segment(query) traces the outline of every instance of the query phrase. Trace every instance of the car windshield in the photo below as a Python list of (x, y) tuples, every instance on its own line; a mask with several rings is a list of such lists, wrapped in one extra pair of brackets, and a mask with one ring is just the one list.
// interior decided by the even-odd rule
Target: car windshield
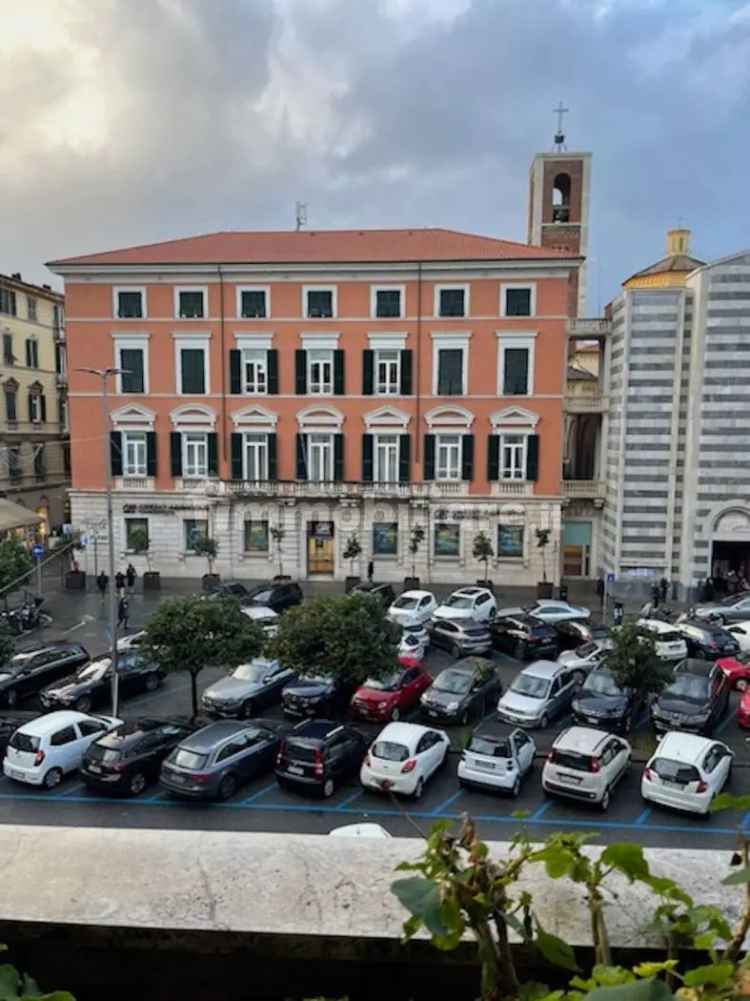
[(418, 598), (401, 596), (394, 601), (393, 607), (400, 609), (412, 609), (417, 607)]
[(272, 593), (270, 590), (264, 590), (259, 592), (252, 594), (252, 599), (255, 603), (262, 604), (266, 603), (271, 599)]
[(452, 595), (445, 602), (446, 606), (458, 609), (471, 609), (473, 606), (473, 599), (463, 595)]
[(373, 678), (367, 678), (364, 684), (365, 688), (384, 691), (393, 691), (398, 690), (401, 674), (396, 673), (379, 679)]
[(470, 675), (459, 671), (449, 669), (442, 672), (437, 678), (434, 683), (434, 689), (451, 694), (464, 694), (468, 692), (470, 688), (472, 679)]
[(661, 779), (684, 785), (694, 782), (700, 781), (700, 775), (698, 771), (694, 766), (690, 765), (670, 759), (662, 758), (656, 758), (650, 764), (648, 768), (656, 773)]
[(409, 751), (407, 747), (398, 743), (386, 741), (378, 741), (373, 745), (372, 752), (373, 756), (384, 760), (398, 762), (407, 760), (409, 756)]
[(253, 663), (239, 665), (232, 674), (233, 677), (240, 680), (252, 682), (260, 682), (269, 670), (269, 664), (262, 662), (251, 662)]
[(682, 641), (683, 637), (677, 631), (666, 631), (659, 634), (656, 634), (655, 639), (657, 643), (673, 643)]
[(585, 681), (582, 691), (583, 694), (591, 694), (611, 696), (617, 696), (623, 694), (615, 681), (612, 675), (607, 672), (595, 671)]
[(82, 668), (77, 673), (75, 678), (79, 681), (94, 681), (102, 679), (110, 666), (111, 660), (108, 658), (93, 664), (90, 664)]
[(200, 754), (185, 748), (177, 748), (172, 754), (170, 759), (172, 763), (179, 767), (187, 769), (201, 769), (206, 763), (208, 755), (204, 754)]
[(477, 754), (499, 758), (511, 758), (511, 753), (509, 745), (506, 740), (497, 740), (479, 735), (473, 735), (469, 744), (468, 750)]
[(537, 677), (531, 674), (521, 673), (514, 680), (511, 686), (511, 691), (532, 698), (542, 699), (547, 696), (549, 688), (549, 680)]
[(580, 657), (585, 658), (595, 653), (599, 648), (599, 644), (592, 642), (588, 642), (578, 647), (575, 652)]
[(708, 679), (687, 673), (681, 673), (676, 675), (674, 681), (669, 685), (665, 691), (666, 695), (677, 697), (698, 702), (704, 702), (708, 694)]

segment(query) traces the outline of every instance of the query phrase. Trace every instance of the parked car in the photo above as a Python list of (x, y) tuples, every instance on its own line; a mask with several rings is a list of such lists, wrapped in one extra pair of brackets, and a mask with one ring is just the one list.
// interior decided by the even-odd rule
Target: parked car
[(390, 723), (381, 732), (368, 750), (360, 771), (360, 781), (365, 788), (402, 794), (419, 799), (428, 780), (445, 763), (449, 748), (449, 739), (444, 731), (409, 723)]
[(29, 722), (40, 717), (42, 713), (35, 711), (16, 710), (11, 712), (3, 712), (0, 716), (0, 762), (5, 755), (8, 744), (13, 733), (19, 728)]
[(745, 689), (741, 695), (740, 701), (737, 707), (735, 716), (737, 724), (744, 729), (750, 728), (750, 689)]
[(627, 772), (631, 756), (631, 746), (622, 738), (590, 727), (572, 726), (558, 735), (546, 760), (542, 774), (542, 787), (547, 794), (585, 801), (599, 805), (604, 812), (608, 809), (613, 789)]
[(686, 618), (676, 622), (674, 628), (686, 641), (689, 658), (715, 660), (721, 657), (733, 655), (739, 652), (739, 644), (736, 638), (725, 629), (718, 625), (707, 621)]
[(465, 726), (472, 717), (482, 718), (502, 691), (502, 685), (494, 664), (480, 657), (469, 657), (458, 661), (438, 674), (429, 690), (422, 695), (420, 701), (421, 712), (430, 719), (446, 722), (457, 722)]
[[(47, 686), (39, 694), (39, 702), (45, 710), (73, 708), (82, 713), (87, 713), (96, 706), (107, 704), (111, 701), (112, 670), (110, 657), (104, 657), (80, 667), (77, 672)], [(132, 651), (118, 654), (118, 693), (123, 698), (139, 693), (155, 691), (163, 682), (165, 676), (159, 665), (145, 658), (135, 647)]]
[(566, 713), (580, 688), (577, 671), (556, 662), (541, 660), (526, 666), (516, 677), (498, 703), (497, 710), (499, 717), (506, 722), (521, 726), (546, 728), (552, 720)]
[(507, 793), (515, 797), (519, 794), (522, 781), (532, 770), (537, 747), (533, 739), (522, 730), (517, 728), (509, 731), (508, 727), (496, 722), (484, 722), (474, 732), (458, 763), (457, 775), (460, 786)]
[(297, 677), (283, 687), (281, 697), (283, 711), (290, 715), (299, 717), (314, 716), (331, 716), (348, 708), (349, 703), (355, 689), (355, 685), (338, 677), (322, 676), (311, 674)]
[(245, 584), (239, 581), (212, 581), (207, 583), (206, 591), (200, 596), (205, 600), (220, 600), (226, 598), (233, 598), (241, 602), (246, 601), (250, 593)]
[(555, 623), (568, 620), (587, 620), (590, 616), (590, 609), (573, 605), (565, 601), (542, 599), (537, 599), (522, 608), (516, 607), (501, 608), (497, 610), (497, 617), (513, 615), (524, 613), (534, 616), (548, 623)]
[(245, 721), (222, 720), (210, 724), (189, 735), (179, 743), (164, 761), (160, 773), (160, 784), (175, 797), (197, 800), (226, 800), (232, 797), (239, 787), (258, 776), (267, 773), (273, 769), (281, 740), (279, 724), (263, 719)]
[(742, 653), (750, 652), (750, 621), (744, 621), (735, 623), (726, 627), (726, 631), (732, 635), (736, 640)]
[(495, 617), (490, 627), (493, 647), (513, 656), (518, 660), (541, 659), (547, 656), (556, 657), (558, 650), (557, 636), (552, 626), (533, 616), (523, 612), (517, 615)]
[(596, 641), (602, 641), (610, 638), (610, 629), (607, 625), (599, 624), (593, 624), (589, 621), (577, 620), (564, 620), (551, 624), (557, 637), (558, 653), (568, 650), (574, 650), (585, 643)]
[(319, 794), (325, 798), (330, 798), (338, 786), (359, 771), (367, 749), (365, 738), (355, 729), (329, 720), (311, 720), (299, 724), (286, 737), (280, 747), (277, 757), (275, 772), (279, 787)]
[(445, 649), (453, 656), (457, 658), (473, 654), (481, 654), (489, 652), (492, 648), (492, 639), (488, 624), (484, 623), (477, 623), (470, 619), (449, 620), (445, 619), (432, 620), (429, 625), (430, 641), (433, 646)]
[(241, 608), (242, 613), (259, 626), (267, 638), (272, 638), (277, 634), (278, 630), (279, 614), (269, 607), (256, 605), (248, 605)]
[(495, 617), (497, 607), (495, 598), (491, 591), (481, 587), (471, 586), (458, 589), (436, 608), (433, 614), (433, 620), (444, 619), (456, 621), (462, 619), (468, 619), (478, 622), (488, 622)]
[(296, 678), (295, 672), (283, 666), (279, 661), (256, 657), (251, 663), (239, 665), (229, 674), (210, 685), (201, 695), (201, 706), (207, 714), (224, 717), (249, 719), (262, 707), (276, 703), (280, 700), (284, 687)]
[(378, 824), (374, 823), (362, 823), (358, 824), (346, 825), (332, 829), (329, 833), (329, 836), (342, 837), (369, 838), (391, 838), (392, 836), (385, 828)]
[(429, 633), (421, 627), (416, 628), (420, 631), (404, 630), (398, 645), (398, 659), (405, 666), (413, 666), (422, 662), (425, 658), (429, 643)]
[(410, 590), (402, 593), (393, 603), (388, 610), (388, 619), (404, 627), (420, 625), (429, 621), (437, 607), (437, 602), (434, 595), (430, 592), (421, 590)]
[(90, 744), (121, 724), (122, 720), (114, 717), (89, 715), (69, 710), (47, 713), (23, 725), (13, 733), (8, 744), (3, 765), (4, 774), (13, 780), (52, 789), (59, 784), (64, 775), (79, 768), (83, 757)]
[(562, 652), (558, 657), (558, 662), (577, 671), (579, 682), (583, 683), (586, 676), (594, 669), (606, 661), (607, 655), (611, 652), (613, 645), (612, 640), (608, 638), (603, 640), (592, 640), (580, 646), (576, 649)]
[(593, 668), (574, 698), (572, 703), (573, 719), (577, 725), (597, 727), (601, 729), (628, 734), (644, 703), (643, 697), (634, 689), (620, 686), (605, 664)]
[(416, 666), (397, 670), (391, 675), (380, 679), (367, 679), (363, 685), (358, 688), (351, 700), (351, 708), (354, 715), (361, 718), (381, 722), (387, 720), (397, 721), (418, 703), (421, 695), (432, 683), (432, 677), (424, 668)]
[(739, 653), (731, 657), (722, 658), (716, 661), (716, 666), (723, 672), (727, 679), (731, 688), (741, 691), (745, 691), (750, 684), (750, 652)]
[(639, 628), (649, 634), (654, 641), (657, 656), (662, 660), (669, 662), (679, 662), (688, 656), (687, 642), (683, 635), (675, 628), (674, 624), (658, 619), (650, 618), (642, 618), (637, 621)]
[(641, 794), (644, 800), (686, 811), (705, 815), (709, 813), (712, 802), (730, 778), (734, 755), (732, 751), (726, 744), (710, 738), (679, 732), (669, 732), (662, 738), (644, 770), (641, 783)]
[(16, 654), (5, 664), (0, 667), (0, 702), (11, 708), (15, 707), (21, 699), (37, 694), (49, 683), (71, 673), (89, 661), (89, 654), (81, 644), (69, 642), (55, 642), (46, 644), (36, 644)]
[(300, 585), (296, 582), (289, 581), (285, 582), (276, 582), (258, 585), (250, 589), (242, 600), (243, 605), (247, 606), (251, 604), (268, 607), (279, 614), (289, 608), (297, 606), (303, 602), (303, 595)]
[(661, 692), (651, 707), (651, 721), (658, 734), (671, 730), (685, 730), (708, 735), (724, 714), (729, 698), (730, 685), (723, 671), (715, 665), (699, 659), (687, 659), (675, 667), (674, 677), (670, 685)]
[(141, 646), (146, 640), (146, 630), (140, 630), (126, 636), (120, 637), (117, 641), (117, 649), (119, 653), (124, 653)]
[(360, 582), (351, 589), (350, 594), (369, 594), (378, 598), (381, 602), (384, 609), (388, 609), (396, 599), (396, 594), (391, 584), (387, 583), (380, 583)]
[(714, 621), (718, 624), (722, 624), (742, 621), (750, 618), (750, 592), (745, 591), (728, 596), (718, 601), (699, 603), (693, 610), (694, 617), (700, 619), (709, 619)]
[(138, 796), (149, 784), (158, 780), (162, 762), (174, 749), (182, 741), (197, 728), (186, 719), (149, 719), (145, 718), (126, 722), (91, 744), (83, 756), (80, 772), (83, 780), (87, 786), (98, 791), (127, 796)]

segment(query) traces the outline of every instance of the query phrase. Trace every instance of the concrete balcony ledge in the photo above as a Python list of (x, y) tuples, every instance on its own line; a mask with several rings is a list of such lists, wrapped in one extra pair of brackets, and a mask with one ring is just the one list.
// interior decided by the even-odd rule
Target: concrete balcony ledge
[(215, 496), (251, 496), (275, 498), (318, 498), (341, 499), (349, 498), (362, 499), (385, 498), (405, 499), (461, 497), (468, 496), (469, 484), (462, 481), (442, 482), (438, 481), (415, 483), (367, 483), (356, 481), (344, 482), (292, 481), (248, 481), (233, 480), (218, 482), (206, 481), (198, 489)]
[(563, 403), (564, 410), (568, 413), (579, 414), (607, 413), (609, 409), (609, 397), (605, 394), (600, 393), (583, 396), (575, 395), (565, 396)]
[(153, 491), (155, 488), (155, 482), (153, 477), (128, 476), (116, 477), (114, 483), (115, 490), (126, 490)]
[(533, 496), (533, 491), (534, 487), (533, 482), (518, 480), (500, 480), (491, 483), (491, 495), (499, 497), (528, 497)]
[(606, 484), (604, 481), (592, 480), (562, 480), (562, 493), (563, 497), (573, 499), (599, 499), (604, 500), (606, 496)]
[(611, 332), (612, 325), (610, 320), (599, 318), (569, 318), (566, 322), (566, 332), (569, 337), (594, 339), (609, 336)]

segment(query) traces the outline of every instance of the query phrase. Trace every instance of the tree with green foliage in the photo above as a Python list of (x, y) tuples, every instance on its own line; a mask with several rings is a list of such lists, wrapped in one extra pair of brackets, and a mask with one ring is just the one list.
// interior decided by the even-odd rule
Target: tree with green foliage
[(286, 533), (285, 529), (280, 526), (270, 526), (270, 532), (271, 536), (276, 546), (279, 570), (279, 577), (283, 576), (283, 563), (282, 544)]
[(629, 688), (641, 694), (643, 698), (660, 693), (668, 683), (672, 675), (673, 667), (667, 664), (657, 656), (655, 638), (649, 631), (631, 622), (611, 629), (612, 650), (606, 655), (606, 666), (621, 687)]
[(19, 578), (33, 570), (33, 561), (25, 546), (18, 539), (9, 538), (0, 542), (0, 595), (11, 585), (17, 582)]
[(340, 678), (359, 685), (368, 677), (382, 677), (392, 673), (396, 667), (397, 644), (381, 602), (377, 597), (364, 593), (353, 594), (317, 598), (289, 610), (280, 619), (277, 635), (270, 641), (269, 649), (285, 666), (302, 674), (310, 673)]
[(411, 531), (408, 549), (412, 559), (412, 577), (416, 577), (416, 556), (425, 537), (425, 531), (422, 525), (415, 525)]
[(214, 560), (217, 558), (219, 546), (216, 540), (207, 536), (201, 536), (194, 541), (193, 546), (193, 552), (197, 555), (203, 556), (207, 559), (208, 569), (208, 574), (212, 576)]
[(362, 554), (362, 548), (356, 534), (352, 533), (347, 540), (343, 554), (343, 558), (350, 561), (350, 574), (354, 577), (354, 561)]
[(541, 550), (542, 566), (542, 572), (543, 582), (547, 583), (546, 562), (546, 549), (550, 541), (551, 533), (551, 529), (547, 528), (542, 529), (538, 528), (535, 531), (537, 542), (537, 548)]
[[(42, 992), (35, 980), (27, 974), (21, 974), (13, 965), (3, 963), (0, 967), (0, 1001), (75, 1001), (73, 995), (66, 991)], [(7, 946), (0, 944), (0, 952), (7, 952)]]
[(220, 666), (229, 669), (250, 661), (262, 652), (265, 640), (261, 627), (247, 617), (235, 599), (206, 599), (199, 597), (172, 598), (162, 602), (147, 624), (145, 641), (142, 647), (147, 657), (153, 658), (167, 674), (185, 670), (191, 677), (193, 715), (198, 716), (197, 677), (203, 669), (210, 666)]
[(150, 541), (148, 531), (144, 528), (138, 527), (131, 530), (129, 536), (130, 547), (133, 553), (137, 555), (143, 555), (146, 560), (148, 570), (151, 571), (150, 547)]
[(484, 531), (480, 531), (474, 538), (473, 547), (473, 558), (484, 563), (484, 579), (488, 581), (488, 567), (489, 561), (494, 555), (494, 551), (490, 539)]

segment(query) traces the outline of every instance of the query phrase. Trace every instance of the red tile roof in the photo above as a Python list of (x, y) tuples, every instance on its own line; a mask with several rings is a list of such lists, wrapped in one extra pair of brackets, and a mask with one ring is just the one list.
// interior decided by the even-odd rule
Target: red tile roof
[(541, 247), (438, 228), (413, 229), (236, 232), (227, 231), (57, 260), (49, 263), (53, 269), (55, 265), (160, 264), (299, 263), (450, 261), (473, 260), (539, 260), (571, 257), (570, 252), (562, 248)]

